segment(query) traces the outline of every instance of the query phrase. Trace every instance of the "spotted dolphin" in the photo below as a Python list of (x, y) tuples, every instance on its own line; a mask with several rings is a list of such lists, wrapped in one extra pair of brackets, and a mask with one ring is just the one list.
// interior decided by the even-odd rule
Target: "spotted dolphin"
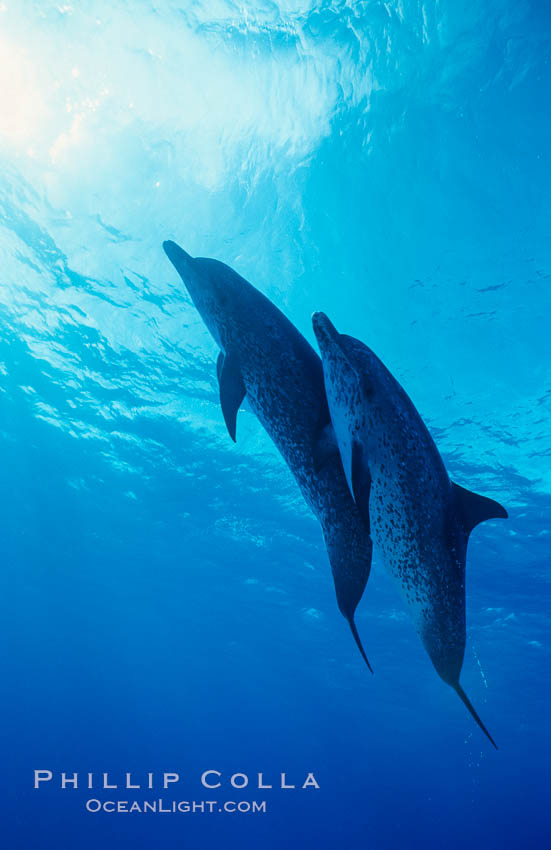
[(508, 518), (505, 509), (495, 501), (471, 492), (450, 481), (438, 449), (415, 407), (401, 386), (372, 351), (357, 339), (339, 334), (324, 313), (314, 313), (313, 319), (314, 330), (321, 350), (327, 398), (348, 484), (362, 515), (369, 517), (372, 539), (400, 589), (424, 646), (441, 678), (454, 689), (492, 744), (496, 746), (459, 682), (466, 642), (465, 605), (465, 568), (467, 544), (470, 533), (478, 523), (491, 518)]
[(321, 360), (312, 347), (280, 310), (264, 295), (227, 265), (214, 259), (193, 258), (171, 240), (163, 243), (164, 251), (181, 277), (197, 309), (220, 350), (217, 368), (222, 413), (230, 436), (235, 442), (237, 413), (245, 397), (290, 468), (306, 501), (320, 522), (332, 570), (338, 606), (348, 623), (361, 654), (371, 670), (354, 621), (354, 615), (368, 579), (371, 563), (372, 545), (368, 528), (349, 492), (331, 425), (325, 393)]

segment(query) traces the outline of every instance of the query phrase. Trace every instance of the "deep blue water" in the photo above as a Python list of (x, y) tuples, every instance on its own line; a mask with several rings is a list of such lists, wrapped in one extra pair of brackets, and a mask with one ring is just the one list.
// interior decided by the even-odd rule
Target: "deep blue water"
[[(0, 5), (0, 433), (2, 693), (2, 847), (46, 850), (266, 848), (465, 848), (542, 850), (551, 846), (549, 772), (550, 623), (549, 606), (551, 209), (550, 14), (543, 2), (311, 2), (304, 0), (239, 5), (228, 1), (63, 4), (8, 0)], [(277, 303), (312, 343), (311, 312), (324, 309), (342, 331), (363, 338), (401, 381), (426, 419), (454, 479), (507, 505), (511, 519), (483, 524), (472, 534), (467, 567), (468, 641), (462, 682), (501, 748), (494, 752), (451, 690), (439, 680), (377, 558), (356, 619), (376, 675), (369, 676), (338, 610), (319, 528), (270, 440), (247, 408), (239, 413), (237, 446), (227, 436), (216, 396), (215, 345), (160, 247), (165, 238), (174, 238), (192, 254), (224, 259)], [(265, 814), (90, 814), (83, 807), (91, 792), (59, 788), (58, 771), (142, 775), (165, 770), (182, 774), (179, 791), (153, 794), (170, 799), (269, 800)], [(321, 789), (204, 793), (198, 776), (208, 769), (294, 778), (313, 770)], [(33, 769), (56, 771), (56, 780), (34, 792)]]

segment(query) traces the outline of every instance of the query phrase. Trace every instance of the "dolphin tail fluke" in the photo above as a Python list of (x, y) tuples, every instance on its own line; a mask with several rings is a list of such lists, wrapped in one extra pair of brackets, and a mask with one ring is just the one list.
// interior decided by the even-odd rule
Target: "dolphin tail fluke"
[(360, 652), (367, 665), (369, 670), (373, 675), (373, 670), (367, 657), (360, 638), (353, 616), (351, 617), (347, 617), (348, 622), (353, 636)]
[(498, 748), (496, 743), (483, 723), (463, 689), (459, 683), (452, 686), (478, 725), (495, 748), (497, 750)]

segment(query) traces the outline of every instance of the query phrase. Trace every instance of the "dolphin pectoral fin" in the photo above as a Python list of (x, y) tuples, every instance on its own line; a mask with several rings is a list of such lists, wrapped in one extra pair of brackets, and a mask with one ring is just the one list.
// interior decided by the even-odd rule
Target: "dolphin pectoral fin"
[(351, 470), (352, 494), (355, 501), (357, 501), (361, 488), (363, 473), (362, 459), (363, 457), (363, 449), (361, 443), (354, 441), (352, 445), (351, 460)]
[(338, 455), (339, 451), (333, 426), (329, 421), (319, 432), (312, 448), (314, 468), (317, 473), (334, 457)]
[(355, 622), (353, 615), (347, 618), (352, 634), (360, 652), (369, 670), (373, 675), (373, 671), (374, 672), (368, 659), (362, 644)]
[(364, 452), (361, 443), (354, 441), (352, 446), (351, 469), (352, 493), (353, 498), (367, 527), (370, 531), (369, 506), (369, 500), (371, 485), (371, 476), (369, 470), (364, 462)]
[(237, 358), (233, 357), (229, 354), (220, 353), (217, 362), (217, 370), (219, 383), (220, 401), (225, 422), (230, 436), (235, 443), (236, 440), (236, 419), (239, 408), (246, 394), (246, 389), (243, 382)]
[(505, 508), (496, 501), (480, 495), (464, 488), (452, 482), (452, 487), (457, 508), (458, 513), (465, 531), (467, 538), (474, 527), (481, 522), (494, 518), (508, 518), (508, 514)]
[(452, 686), (476, 722), (492, 744), (496, 750), (498, 749), (497, 745), (483, 723), (463, 689), (459, 683)]
[(222, 372), (225, 357), (224, 352), (220, 351), (217, 359), (216, 366), (218, 382), (220, 383)]

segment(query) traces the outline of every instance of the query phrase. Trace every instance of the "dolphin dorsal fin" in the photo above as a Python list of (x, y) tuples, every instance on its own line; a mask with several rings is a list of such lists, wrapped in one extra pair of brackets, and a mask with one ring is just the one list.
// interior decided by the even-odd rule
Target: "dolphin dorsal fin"
[(508, 514), (504, 507), (496, 501), (468, 490), (452, 482), (452, 487), (457, 507), (458, 515), (461, 521), (467, 538), (475, 526), (484, 521), (495, 518), (508, 518)]
[(236, 440), (236, 419), (239, 408), (245, 396), (246, 391), (241, 374), (238, 359), (230, 354), (225, 355), (220, 351), (217, 362), (217, 372), (219, 384), (220, 401), (225, 422), (230, 436), (235, 443)]

